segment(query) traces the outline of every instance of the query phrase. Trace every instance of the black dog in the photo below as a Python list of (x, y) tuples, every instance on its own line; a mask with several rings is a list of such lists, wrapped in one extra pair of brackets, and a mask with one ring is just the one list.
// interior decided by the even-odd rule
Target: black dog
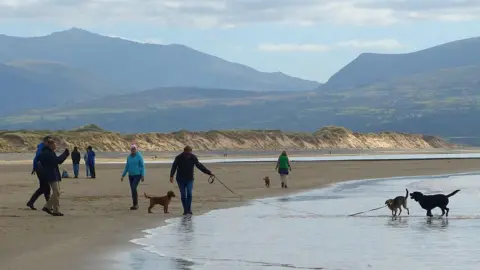
[(427, 216), (431, 217), (433, 216), (431, 212), (431, 210), (437, 207), (439, 207), (442, 211), (442, 216), (446, 215), (448, 218), (449, 209), (447, 206), (449, 202), (448, 198), (454, 195), (461, 190), (456, 190), (448, 195), (441, 194), (431, 195), (425, 195), (420, 192), (414, 192), (410, 194), (411, 199), (412, 199), (418, 202), (423, 209), (427, 210)]

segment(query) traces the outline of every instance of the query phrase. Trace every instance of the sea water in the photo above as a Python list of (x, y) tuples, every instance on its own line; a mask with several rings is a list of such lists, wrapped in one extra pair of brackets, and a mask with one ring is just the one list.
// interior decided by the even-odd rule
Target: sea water
[[(330, 187), (285, 197), (254, 201), (243, 207), (213, 211), (205, 215), (171, 219), (167, 225), (147, 231), (144, 238), (132, 240), (138, 246), (131, 251), (116, 254), (112, 269), (139, 270), (168, 269), (231, 269), (387, 269), (391, 270), (420, 269), (478, 269), (480, 262), (480, 174), (458, 174), (454, 175), (423, 177), (402, 177), (341, 183)], [(408, 199), (409, 214), (404, 210), (401, 217), (392, 219), (390, 211), (386, 208), (352, 217), (347, 215), (381, 206), (386, 199), (405, 194), (405, 187), (411, 192), (420, 191), (426, 194), (442, 193), (447, 194), (457, 189), (462, 190), (450, 199), (450, 218), (440, 218), (440, 209), (433, 210), (435, 218), (427, 218), (417, 202)]]

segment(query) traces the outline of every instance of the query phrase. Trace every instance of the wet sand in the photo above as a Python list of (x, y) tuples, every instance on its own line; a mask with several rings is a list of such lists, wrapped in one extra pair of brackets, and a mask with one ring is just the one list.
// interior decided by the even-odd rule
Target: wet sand
[[(74, 270), (79, 269), (104, 269), (108, 262), (103, 259), (105, 252), (129, 247), (128, 240), (142, 236), (141, 230), (160, 226), (165, 219), (177, 216), (181, 213), (181, 205), (178, 198), (173, 201), (171, 207), (171, 214), (164, 215), (159, 207), (153, 209), (156, 214), (147, 214), (147, 200), (140, 196), (140, 210), (133, 212), (129, 210), (131, 203), (128, 182), (120, 182), (120, 175), (124, 166), (118, 165), (99, 165), (97, 169), (98, 179), (65, 179), (61, 185), (61, 211), (65, 213), (66, 217), (51, 217), (40, 211), (26, 210), (25, 204), (37, 186), (37, 178), (29, 174), (30, 165), (1, 165), (0, 192), (0, 269), (41, 269), (61, 268)], [(248, 198), (260, 198), (322, 187), (332, 183), (349, 180), (401, 176), (426, 175), (478, 171), (480, 167), (480, 160), (471, 159), (467, 160), (451, 160), (369, 161), (339, 161), (294, 163), (288, 191), (279, 188), (279, 181), (273, 163), (209, 164), (210, 169), (234, 190)], [(213, 209), (232, 207), (244, 202), (226, 190), (218, 183), (211, 185), (207, 183), (207, 177), (197, 171), (194, 193), (194, 214), (201, 214)], [(139, 194), (147, 193), (157, 195), (162, 195), (171, 189), (178, 193), (177, 187), (168, 183), (169, 165), (147, 165), (147, 180), (139, 186)], [(265, 188), (262, 178), (268, 174), (272, 181), (272, 189)], [(39, 208), (45, 203), (42, 196), (35, 205)], [(84, 173), (83, 166), (80, 172)]]

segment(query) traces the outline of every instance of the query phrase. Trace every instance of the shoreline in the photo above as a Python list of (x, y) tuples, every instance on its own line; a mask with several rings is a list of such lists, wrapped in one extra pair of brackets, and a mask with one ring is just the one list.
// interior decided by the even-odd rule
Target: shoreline
[[(334, 149), (330, 154), (329, 150), (291, 150), (287, 151), (292, 161), (299, 161), (303, 162), (312, 161), (312, 162), (334, 160), (344, 161), (351, 160), (359, 160), (372, 161), (381, 159), (388, 160), (390, 155), (391, 160), (411, 159), (424, 160), (439, 159), (480, 158), (480, 148), (462, 148), (460, 149)], [(219, 163), (227, 163), (242, 162), (246, 163), (257, 162), (270, 162), (275, 161), (278, 157), (279, 151), (250, 151), (236, 150), (230, 152), (227, 157), (218, 151), (196, 151), (197, 156), (206, 164)], [(20, 165), (31, 164), (34, 153), (0, 153), (0, 165)], [(178, 152), (142, 152), (146, 164), (167, 164), (171, 163)], [(97, 156), (96, 160), (98, 165), (111, 164), (124, 164), (128, 152), (97, 152)], [(69, 157), (63, 164), (68, 165), (72, 164)], [(427, 157), (421, 158), (410, 157), (422, 155)], [(444, 156), (439, 158), (434, 156)], [(84, 164), (82, 159), (81, 164)]]
[[(113, 252), (126, 251), (139, 246), (129, 241), (146, 236), (143, 231), (161, 226), (166, 220), (180, 216), (180, 204), (178, 199), (172, 202), (171, 214), (165, 217), (156, 206), (153, 216), (146, 214), (146, 201), (139, 197), (141, 209), (135, 212), (127, 210), (130, 205), (130, 199), (127, 183), (119, 182), (122, 165), (100, 165), (98, 169), (100, 177), (96, 180), (86, 179), (65, 179), (62, 184), (61, 207), (67, 216), (60, 218), (50, 217), (38, 212), (23, 210), (26, 199), (37, 186), (36, 179), (28, 174), (29, 165), (0, 165), (5, 176), (0, 179), (0, 190), (3, 194), (1, 212), (3, 226), (0, 236), (0, 269), (49, 269), (53, 267), (65, 267), (69, 269), (98, 269), (98, 265), (107, 265), (113, 263), (105, 257), (105, 252), (109, 250)], [(480, 159), (456, 160), (445, 160), (349, 161), (309, 162), (295, 162), (291, 178), (290, 190), (279, 189), (273, 163), (235, 163), (209, 164), (210, 169), (223, 181), (238, 193), (246, 196), (246, 201), (225, 192), (224, 187), (217, 183), (208, 184), (205, 177), (197, 173), (194, 192), (194, 207), (196, 216), (215, 210), (234, 207), (242, 205), (253, 199), (282, 196), (325, 187), (335, 183), (357, 180), (394, 177), (451, 174), (479, 171)], [(145, 191), (157, 195), (168, 189), (179, 191), (168, 183), (169, 166), (160, 164), (147, 164), (147, 181), (139, 186), (139, 195)], [(261, 179), (268, 174), (272, 182), (272, 188), (266, 190)], [(52, 262), (45, 262), (45, 256), (54, 256), (60, 260)], [(44, 201), (40, 198), (36, 206), (41, 207)]]

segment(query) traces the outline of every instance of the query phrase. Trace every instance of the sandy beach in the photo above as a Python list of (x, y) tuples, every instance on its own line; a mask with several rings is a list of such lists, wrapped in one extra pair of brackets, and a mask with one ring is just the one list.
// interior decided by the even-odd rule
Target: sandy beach
[[(74, 270), (79, 269), (107, 269), (108, 261), (104, 261), (104, 254), (109, 251), (131, 247), (128, 240), (142, 236), (141, 230), (163, 225), (163, 220), (181, 215), (181, 206), (178, 196), (171, 204), (171, 214), (163, 214), (160, 208), (154, 208), (155, 214), (147, 214), (147, 200), (141, 197), (139, 210), (133, 212), (129, 210), (131, 203), (128, 182), (119, 182), (123, 165), (99, 165), (97, 171), (98, 179), (64, 179), (61, 184), (61, 209), (65, 217), (51, 217), (40, 211), (27, 210), (25, 204), (38, 184), (37, 177), (30, 175), (30, 165), (0, 165), (2, 175), (0, 182), (0, 269), (41, 269), (61, 268)], [(316, 188), (342, 181), (361, 179), (399, 176), (432, 175), (473, 171), (478, 171), (480, 167), (480, 160), (470, 158), (469, 160), (341, 161), (294, 163), (288, 191), (279, 187), (279, 182), (273, 163), (212, 164), (208, 167), (232, 189), (250, 199), (274, 196)], [(218, 183), (211, 185), (207, 183), (207, 177), (197, 171), (194, 192), (194, 214), (201, 214), (213, 209), (232, 207), (245, 202), (227, 191)], [(148, 164), (146, 181), (139, 186), (139, 194), (164, 195), (169, 189), (178, 192), (176, 185), (169, 184), (168, 178), (170, 166)], [(273, 187), (269, 189), (265, 188), (262, 178), (267, 175), (271, 177)], [(36, 208), (41, 208), (45, 199), (41, 197), (36, 204)]]

